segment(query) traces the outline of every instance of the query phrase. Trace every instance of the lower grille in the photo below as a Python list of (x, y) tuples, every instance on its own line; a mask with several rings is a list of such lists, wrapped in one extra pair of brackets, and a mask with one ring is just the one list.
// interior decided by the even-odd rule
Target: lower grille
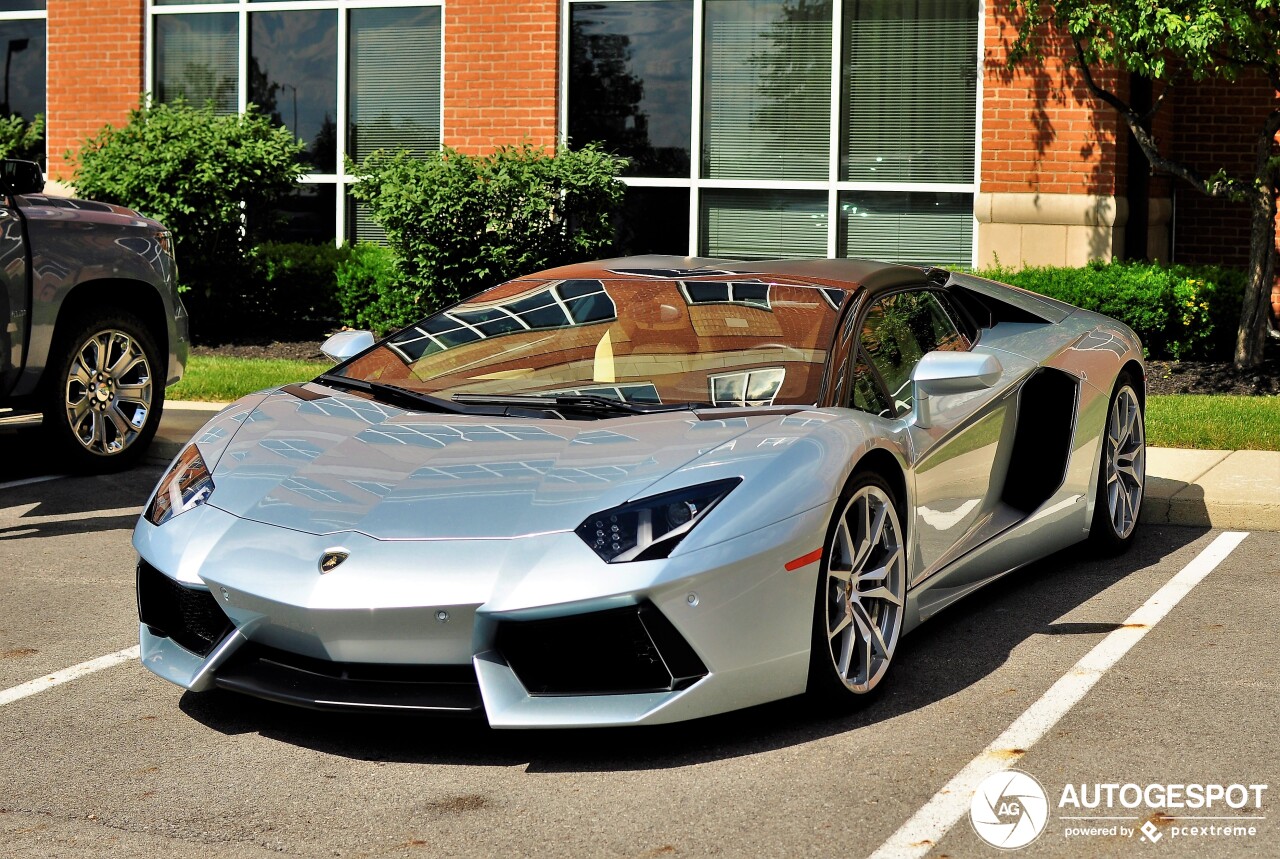
[(480, 714), (483, 706), (473, 665), (413, 665), (342, 663), (308, 657), (250, 642), (240, 648), (216, 674), (214, 683), (222, 688), (282, 703), (322, 710), (379, 709), (422, 711), (459, 715)]
[(137, 591), (139, 618), (156, 635), (169, 638), (187, 650), (200, 656), (207, 656), (212, 650), (232, 629), (233, 625), (209, 590), (181, 585), (145, 561), (140, 559), (137, 570)]
[(497, 627), (496, 647), (531, 695), (582, 695), (672, 691), (687, 688), (708, 674), (706, 666), (670, 622), (656, 607), (647, 603), (638, 606), (536, 621), (504, 621)]

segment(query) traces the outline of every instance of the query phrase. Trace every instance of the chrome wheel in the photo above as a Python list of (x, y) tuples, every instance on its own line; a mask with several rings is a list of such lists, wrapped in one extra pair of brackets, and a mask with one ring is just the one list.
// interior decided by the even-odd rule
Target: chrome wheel
[(71, 433), (85, 450), (100, 457), (121, 453), (136, 441), (147, 424), (154, 399), (152, 373), (146, 352), (136, 338), (120, 329), (106, 329), (93, 334), (83, 341), (72, 357), (63, 388), (66, 419)]
[(1124, 386), (1119, 389), (1112, 404), (1108, 419), (1103, 460), (1106, 485), (1106, 498), (1111, 527), (1117, 538), (1126, 539), (1136, 525), (1143, 496), (1145, 476), (1145, 447), (1144, 424), (1140, 405), (1132, 387)]
[(906, 577), (902, 530), (891, 496), (874, 482), (862, 485), (848, 500), (836, 522), (827, 554), (828, 560), (824, 583), (825, 629), (831, 663), (839, 679), (850, 692), (865, 693), (873, 689), (887, 670), (900, 637)]

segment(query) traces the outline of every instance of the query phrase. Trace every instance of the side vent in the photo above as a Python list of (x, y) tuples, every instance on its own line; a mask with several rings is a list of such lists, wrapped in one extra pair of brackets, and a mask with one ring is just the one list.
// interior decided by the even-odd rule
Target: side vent
[(1044, 504), (1063, 483), (1075, 427), (1079, 383), (1072, 375), (1053, 369), (1043, 368), (1032, 375), (1022, 386), (1018, 396), (1016, 433), (1002, 498), (1009, 506), (1028, 514)]

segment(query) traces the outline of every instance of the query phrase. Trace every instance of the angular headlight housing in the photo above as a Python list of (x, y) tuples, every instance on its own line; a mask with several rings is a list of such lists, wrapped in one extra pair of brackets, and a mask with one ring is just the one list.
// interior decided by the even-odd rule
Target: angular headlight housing
[(607, 563), (665, 558), (688, 532), (701, 521), (710, 510), (741, 482), (741, 478), (731, 478), (665, 493), (634, 501), (590, 516), (575, 529), (579, 537)]
[(177, 515), (203, 504), (214, 489), (213, 480), (195, 444), (186, 447), (161, 481), (154, 497), (144, 514), (145, 519), (157, 527)]

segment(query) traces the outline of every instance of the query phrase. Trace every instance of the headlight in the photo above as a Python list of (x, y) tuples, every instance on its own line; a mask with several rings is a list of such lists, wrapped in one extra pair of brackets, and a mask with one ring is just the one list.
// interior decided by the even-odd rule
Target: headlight
[(576, 534), (607, 563), (665, 558), (686, 534), (721, 500), (741, 482), (741, 478), (732, 478), (666, 493), (628, 503), (593, 515), (576, 528)]
[(204, 503), (214, 487), (213, 481), (196, 445), (192, 444), (183, 450), (175, 463), (162, 479), (154, 498), (144, 514), (146, 520), (158, 526), (179, 514), (194, 508)]

